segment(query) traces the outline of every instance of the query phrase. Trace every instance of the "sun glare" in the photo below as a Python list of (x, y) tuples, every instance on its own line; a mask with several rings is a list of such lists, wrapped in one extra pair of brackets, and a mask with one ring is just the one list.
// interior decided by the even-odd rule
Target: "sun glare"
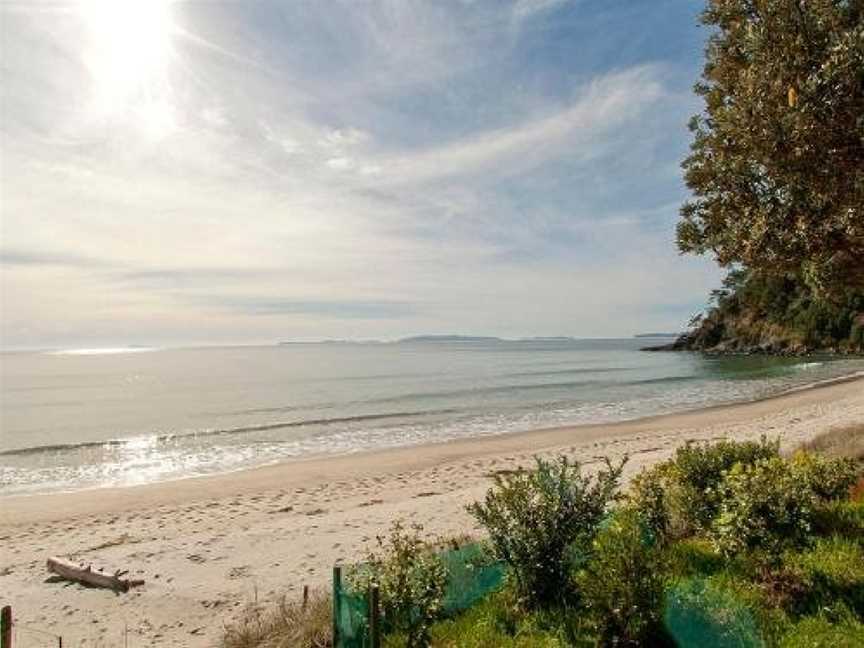
[(121, 111), (140, 112), (148, 102), (164, 102), (164, 91), (167, 83), (166, 74), (171, 55), (171, 40), (174, 29), (171, 18), (170, 3), (166, 0), (85, 0), (80, 4), (87, 32), (87, 42), (85, 61), (94, 81), (96, 111), (102, 114), (113, 114)]

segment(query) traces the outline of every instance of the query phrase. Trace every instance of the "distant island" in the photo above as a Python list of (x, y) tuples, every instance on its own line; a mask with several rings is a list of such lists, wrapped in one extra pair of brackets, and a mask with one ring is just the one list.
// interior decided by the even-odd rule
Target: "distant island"
[(422, 335), (403, 338), (398, 340), (397, 343), (428, 343), (451, 342), (501, 342), (501, 338), (490, 336), (476, 336), (454, 335)]
[(324, 339), (320, 340), (314, 340), (282, 341), (278, 342), (278, 345), (342, 345), (365, 344), (384, 344), (384, 342), (377, 340), (362, 340), (340, 339)]

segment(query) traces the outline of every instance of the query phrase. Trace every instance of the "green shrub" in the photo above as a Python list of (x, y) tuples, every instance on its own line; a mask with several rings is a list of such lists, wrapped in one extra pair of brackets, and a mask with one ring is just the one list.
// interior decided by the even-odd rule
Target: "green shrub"
[(688, 444), (678, 449), (673, 459), (674, 467), (673, 475), (679, 487), (677, 496), (680, 500), (677, 509), (684, 517), (683, 522), (694, 531), (703, 531), (709, 529), (719, 510), (720, 500), (719, 488), (727, 471), (737, 464), (750, 465), (758, 461), (779, 456), (779, 441), (768, 441), (764, 436), (759, 442), (743, 442), (723, 441), (713, 444)]
[(710, 575), (718, 572), (725, 568), (726, 562), (709, 540), (700, 538), (680, 540), (669, 544), (664, 551), (664, 561), (671, 576), (681, 578), (699, 575)]
[(496, 476), (494, 487), (487, 492), (484, 502), (468, 505), (468, 511), (487, 529), (495, 555), (510, 567), (522, 604), (528, 607), (541, 607), (564, 603), (572, 598), (573, 590), (570, 575), (575, 563), (584, 557), (609, 503), (613, 501), (619, 484), (623, 463), (615, 468), (607, 461), (606, 469), (599, 472), (594, 479), (582, 475), (579, 464), (572, 464), (562, 456), (557, 462), (547, 462), (538, 458), (536, 470)]
[(591, 557), (585, 568), (576, 576), (579, 590), (602, 645), (612, 646), (627, 645), (659, 645), (665, 571), (659, 548), (655, 546), (637, 511), (630, 509), (623, 509), (618, 511), (598, 533), (593, 544)]
[(671, 537), (683, 537), (708, 530), (719, 509), (721, 495), (719, 489), (725, 473), (737, 464), (750, 465), (757, 461), (779, 456), (779, 441), (769, 441), (764, 437), (758, 442), (743, 442), (723, 441), (714, 444), (700, 443), (689, 443), (679, 448), (672, 458), (643, 472), (634, 480), (630, 493), (631, 502), (641, 513), (645, 521), (661, 540)]
[(644, 470), (633, 479), (628, 498), (631, 507), (638, 515), (642, 523), (657, 544), (665, 545), (672, 534), (672, 516), (668, 502), (668, 494), (669, 490), (668, 479), (669, 470), (667, 465), (662, 468)]
[(751, 555), (764, 559), (768, 565), (776, 565), (784, 550), (806, 546), (811, 529), (814, 499), (810, 488), (797, 477), (787, 461), (776, 457), (760, 460), (751, 465), (737, 464), (727, 474), (718, 491), (720, 495), (720, 509), (712, 528), (712, 535), (716, 548), (726, 556)]
[(388, 538), (377, 537), (379, 552), (370, 554), (364, 569), (359, 570), (350, 577), (350, 584), (353, 590), (364, 592), (374, 583), (379, 587), (383, 625), (386, 631), (403, 635), (405, 641), (404, 645), (411, 648), (429, 646), (429, 630), (433, 622), (441, 616), (447, 579), (445, 567), (432, 546), (423, 541), (420, 534), (423, 528), (416, 524), (408, 530), (398, 521), (393, 524)]
[(852, 486), (856, 482), (859, 472), (856, 460), (849, 458), (829, 458), (808, 452), (798, 451), (791, 460), (791, 468), (796, 478), (806, 484), (817, 499), (825, 502), (835, 500), (846, 499)]

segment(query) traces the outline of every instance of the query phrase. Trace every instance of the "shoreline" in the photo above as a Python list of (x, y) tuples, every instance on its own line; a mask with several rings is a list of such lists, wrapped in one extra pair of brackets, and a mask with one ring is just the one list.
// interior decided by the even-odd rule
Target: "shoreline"
[[(357, 450), (353, 452), (289, 458), (277, 462), (225, 472), (190, 476), (144, 484), (96, 487), (44, 493), (0, 495), (0, 525), (51, 519), (58, 505), (67, 504), (77, 508), (81, 514), (105, 513), (137, 503), (155, 506), (176, 503), (189, 499), (210, 497), (210, 489), (234, 486), (238, 495), (260, 488), (272, 488), (279, 477), (287, 477), (290, 484), (296, 480), (282, 474), (296, 467), (306, 480), (313, 482), (323, 474), (320, 470), (330, 464), (339, 475), (363, 476), (368, 470), (352, 468), (350, 464), (366, 464), (378, 459), (388, 470), (401, 465), (415, 469), (427, 467), (435, 461), (446, 461), (501, 451), (522, 452), (536, 443), (539, 451), (550, 445), (575, 441), (583, 442), (636, 434), (651, 426), (697, 426), (718, 412), (731, 411), (733, 417), (757, 415), (774, 404), (779, 405), (802, 394), (818, 394), (836, 387), (858, 383), (864, 388), (864, 370), (851, 374), (805, 384), (753, 400), (728, 402), (674, 412), (609, 422), (555, 426), (530, 430), (401, 446)], [(426, 455), (412, 461), (411, 457), (418, 454)], [(88, 502), (94, 498), (100, 502)]]
[[(623, 483), (645, 468), (668, 457), (684, 442), (757, 439), (762, 435), (779, 438), (786, 451), (828, 430), (864, 422), (864, 376), (744, 403), (729, 404), (611, 424), (564, 427), (288, 462), (230, 473), (140, 486), (2, 498), (0, 502), (1, 543), (0, 587), (9, 593), (19, 621), (62, 636), (65, 644), (89, 646), (124, 645), (128, 634), (129, 645), (202, 648), (217, 645), (225, 624), (237, 619), (248, 604), (273, 605), (283, 596), (301, 597), (304, 585), (326, 589), (334, 564), (360, 561), (396, 519), (422, 526), (427, 537), (478, 536), (481, 532), (464, 506), (483, 498), (493, 475), (531, 466), (535, 456), (550, 458), (561, 454), (581, 463), (590, 474), (608, 456), (613, 462), (627, 455)], [(44, 561), (51, 555), (109, 570), (124, 569), (145, 584), (124, 594), (48, 580)]]

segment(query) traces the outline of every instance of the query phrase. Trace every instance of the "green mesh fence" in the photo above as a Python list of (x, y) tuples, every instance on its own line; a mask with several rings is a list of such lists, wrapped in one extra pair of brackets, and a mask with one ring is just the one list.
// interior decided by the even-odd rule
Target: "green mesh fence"
[(704, 579), (695, 578), (678, 583), (668, 591), (664, 616), (664, 622), (667, 632), (674, 638), (676, 645), (685, 648), (760, 648), (764, 646), (757, 624), (750, 610), (733, 593), (718, 587)]
[[(490, 561), (479, 544), (470, 544), (457, 549), (445, 551), (439, 554), (448, 575), (443, 605), (445, 615), (450, 616), (467, 609), (489, 593), (499, 588), (503, 580), (505, 568), (502, 563)], [(369, 634), (369, 604), (366, 592), (354, 592), (345, 582), (345, 576), (339, 577), (334, 574), (333, 593), (333, 604), (335, 648), (373, 648)], [(362, 564), (345, 569), (356, 570), (364, 568)]]
[(338, 569), (334, 571), (333, 594), (333, 632), (335, 648), (371, 648), (371, 643), (369, 635), (368, 612), (368, 604), (365, 593), (354, 593), (345, 584)]

